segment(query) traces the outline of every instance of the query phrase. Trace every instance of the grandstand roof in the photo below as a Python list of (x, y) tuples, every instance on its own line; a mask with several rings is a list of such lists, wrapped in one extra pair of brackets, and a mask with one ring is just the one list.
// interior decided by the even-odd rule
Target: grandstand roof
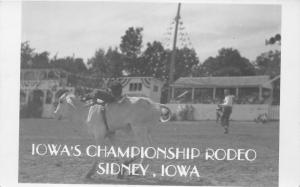
[(269, 76), (242, 76), (230, 77), (226, 76), (228, 77), (184, 77), (180, 78), (171, 85), (173, 87), (247, 87), (262, 86), (267, 88), (271, 88), (271, 85), (269, 81), (270, 80)]

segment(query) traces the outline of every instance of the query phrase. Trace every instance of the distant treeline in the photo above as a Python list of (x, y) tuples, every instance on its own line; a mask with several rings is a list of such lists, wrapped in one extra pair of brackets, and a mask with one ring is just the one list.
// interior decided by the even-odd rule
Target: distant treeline
[[(21, 68), (62, 68), (70, 73), (79, 74), (96, 77), (142, 76), (152, 76), (164, 80), (168, 80), (171, 51), (164, 48), (161, 42), (155, 41), (147, 43), (145, 48), (142, 51), (143, 41), (142, 32), (144, 28), (138, 27), (129, 27), (121, 38), (120, 46), (114, 48), (110, 48), (106, 50), (102, 49), (97, 49), (94, 55), (85, 62), (82, 58), (70, 56), (58, 59), (56, 55), (50, 59), (50, 53), (46, 51), (39, 53), (32, 48), (29, 41), (21, 43)], [(180, 77), (193, 76), (237, 76), (268, 75), (273, 78), (280, 73), (281, 52), (277, 50), (265, 52), (258, 56), (255, 61), (251, 62), (246, 58), (241, 56), (237, 49), (227, 48), (223, 48), (219, 50), (217, 56), (213, 57), (209, 57), (201, 63), (194, 49), (190, 48), (181, 48), (176, 51), (175, 76), (175, 80)], [(276, 45), (278, 42), (280, 46), (281, 37), (278, 33), (275, 37), (271, 37), (266, 44)]]

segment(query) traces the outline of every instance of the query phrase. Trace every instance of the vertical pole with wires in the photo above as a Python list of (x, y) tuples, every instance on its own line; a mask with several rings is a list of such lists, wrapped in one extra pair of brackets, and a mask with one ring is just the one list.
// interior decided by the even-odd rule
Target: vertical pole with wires
[(180, 13), (181, 3), (178, 3), (178, 7), (177, 12), (175, 19), (175, 28), (173, 42), (173, 46), (172, 50), (171, 59), (169, 70), (169, 79), (168, 83), (169, 87), (168, 97), (168, 101), (169, 103), (172, 97), (172, 92), (171, 85), (174, 81), (175, 66), (176, 56), (176, 44), (177, 42), (178, 26), (180, 18)]

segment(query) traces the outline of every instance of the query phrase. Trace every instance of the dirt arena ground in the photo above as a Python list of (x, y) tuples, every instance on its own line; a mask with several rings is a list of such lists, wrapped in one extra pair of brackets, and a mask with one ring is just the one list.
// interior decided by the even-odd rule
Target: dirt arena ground
[[(197, 147), (202, 149), (211, 148), (255, 149), (257, 153), (257, 158), (254, 162), (236, 161), (206, 161), (202, 159), (174, 161), (174, 164), (197, 165), (201, 176), (200, 178), (191, 177), (158, 177), (154, 178), (149, 176), (127, 176), (123, 179), (119, 179), (114, 176), (99, 176), (95, 175), (92, 180), (85, 180), (84, 176), (91, 166), (94, 158), (83, 156), (76, 157), (60, 156), (59, 157), (31, 155), (31, 144), (65, 144), (70, 145), (79, 144), (83, 146), (95, 143), (84, 127), (76, 126), (66, 121), (59, 121), (51, 119), (20, 119), (20, 125), (19, 173), (19, 182), (24, 183), (67, 183), (72, 184), (77, 183), (81, 184), (85, 183), (112, 184), (145, 184), (168, 185), (209, 185), (213, 186), (217, 185), (244, 186), (278, 186), (279, 134), (279, 122), (270, 122), (266, 124), (258, 124), (251, 122), (241, 122), (235, 121), (231, 123), (229, 134), (223, 134), (223, 130), (221, 126), (213, 121), (181, 122), (171, 122), (164, 124), (159, 124), (152, 129), (152, 137), (154, 146), (162, 146)], [(132, 142), (132, 137), (125, 134), (119, 133), (119, 139), (129, 147)], [(159, 168), (161, 164), (166, 164), (167, 160), (154, 160), (150, 163), (153, 171)]]

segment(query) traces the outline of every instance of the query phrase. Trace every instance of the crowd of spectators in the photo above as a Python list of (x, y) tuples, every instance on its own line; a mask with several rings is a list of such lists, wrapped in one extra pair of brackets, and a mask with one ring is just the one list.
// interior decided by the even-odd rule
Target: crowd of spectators
[[(216, 95), (215, 99), (213, 99), (213, 97), (211, 93), (206, 93), (208, 94), (196, 95), (195, 93), (194, 98), (195, 99), (192, 99), (191, 94), (186, 94), (185, 96), (178, 98), (173, 99), (172, 98), (171, 103), (177, 103), (196, 104), (219, 104), (223, 102), (223, 96), (221, 95)], [(235, 100), (234, 100), (236, 104), (270, 104), (271, 102), (271, 98), (270, 94), (264, 95), (263, 94), (261, 99), (259, 98), (259, 94), (256, 90), (256, 92), (243, 93), (238, 96), (235, 96)]]

